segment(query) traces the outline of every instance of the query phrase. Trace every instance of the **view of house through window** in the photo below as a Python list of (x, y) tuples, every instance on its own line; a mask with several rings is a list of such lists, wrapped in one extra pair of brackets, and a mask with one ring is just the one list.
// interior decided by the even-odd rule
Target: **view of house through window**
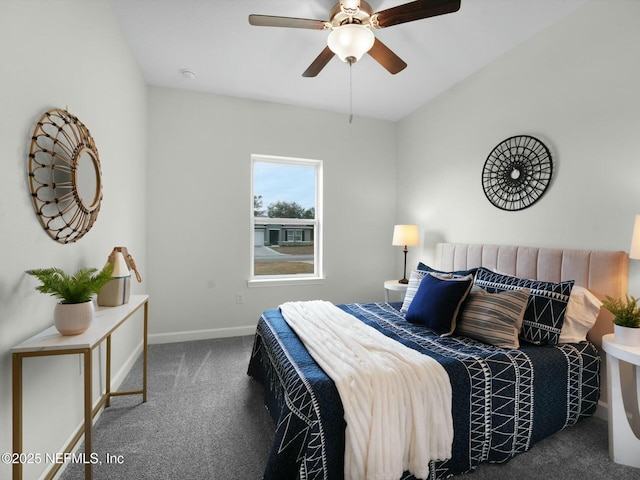
[(253, 155), (252, 162), (253, 230), (252, 279), (281, 278), (304, 278), (321, 276), (321, 241), (320, 228), (322, 165), (320, 161)]

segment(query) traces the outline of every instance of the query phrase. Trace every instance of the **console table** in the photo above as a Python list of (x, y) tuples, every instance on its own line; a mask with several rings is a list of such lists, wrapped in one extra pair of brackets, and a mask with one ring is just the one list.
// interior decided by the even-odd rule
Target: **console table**
[[(624, 361), (634, 365), (635, 373), (635, 386), (640, 396), (640, 346), (628, 346), (617, 343), (613, 333), (602, 336), (602, 347), (606, 353), (607, 373), (608, 417), (609, 439), (609, 453), (612, 460), (617, 463), (636, 467), (640, 467), (640, 439), (634, 432), (627, 416), (623, 399), (622, 382), (620, 372), (620, 361)], [(640, 407), (640, 398), (633, 412), (633, 422), (640, 430), (640, 419), (637, 418)]]
[[(28, 339), (12, 348), (13, 454), (22, 454), (22, 420), (22, 383), (23, 379), (22, 360), (26, 357), (38, 357), (75, 354), (83, 355), (84, 385), (84, 425), (80, 427), (63, 452), (70, 453), (83, 434), (85, 439), (85, 457), (89, 459), (92, 451), (92, 430), (93, 418), (103, 406), (109, 407), (111, 396), (141, 394), (143, 403), (147, 398), (147, 377), (148, 295), (131, 295), (128, 303), (115, 307), (96, 307), (94, 318), (89, 328), (83, 334), (72, 336), (63, 336), (53, 326)], [(133, 391), (111, 392), (111, 334), (142, 307), (144, 308), (143, 357), (143, 372), (142, 389)], [(92, 405), (92, 351), (106, 339), (106, 368), (105, 391), (95, 406)], [(17, 462), (13, 464), (13, 480), (22, 480), (22, 464)], [(90, 461), (85, 461), (85, 479), (92, 479), (92, 466)], [(52, 479), (61, 465), (56, 462), (47, 474), (46, 479)]]

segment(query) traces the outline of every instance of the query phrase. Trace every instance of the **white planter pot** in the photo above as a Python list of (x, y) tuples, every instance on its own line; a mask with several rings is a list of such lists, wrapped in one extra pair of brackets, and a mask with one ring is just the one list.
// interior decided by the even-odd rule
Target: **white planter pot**
[(640, 346), (640, 328), (635, 328), (625, 327), (614, 324), (614, 337), (616, 342), (620, 344), (631, 346)]
[(57, 303), (54, 312), (54, 324), (57, 330), (63, 335), (77, 335), (82, 333), (88, 329), (94, 316), (94, 308), (92, 300), (84, 303), (74, 304)]

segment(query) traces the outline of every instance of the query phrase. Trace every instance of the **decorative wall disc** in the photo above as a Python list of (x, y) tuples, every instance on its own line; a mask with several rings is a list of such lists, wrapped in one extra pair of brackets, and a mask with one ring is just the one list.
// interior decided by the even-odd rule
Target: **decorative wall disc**
[(547, 188), (551, 179), (553, 170), (552, 159), (549, 149), (539, 140), (534, 137), (525, 135), (520, 135), (508, 138), (496, 146), (489, 155), (484, 165), (482, 176), (482, 186), (487, 199), (495, 206), (501, 209), (512, 211), (521, 210), (530, 206), (540, 198)]
[(53, 109), (43, 114), (36, 126), (32, 138), (29, 159), (29, 180), (32, 198), (36, 213), (43, 227), (52, 238), (61, 243), (69, 243), (77, 241), (90, 230), (97, 218), (102, 198), (101, 170), (98, 153), (94, 140), (85, 125), (76, 117), (65, 110)]

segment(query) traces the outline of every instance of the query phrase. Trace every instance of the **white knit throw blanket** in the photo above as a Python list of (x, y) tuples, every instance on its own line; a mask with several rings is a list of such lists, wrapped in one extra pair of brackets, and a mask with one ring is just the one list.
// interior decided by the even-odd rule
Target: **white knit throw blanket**
[(335, 383), (342, 401), (346, 423), (345, 440), (345, 480), (398, 480), (406, 470), (421, 480), (428, 477), (430, 460), (450, 459), (453, 436), (453, 424), (451, 410), (451, 387), (447, 373), (437, 361), (393, 340), (330, 303), (323, 301), (289, 302), (280, 306), (283, 317), (304, 343), (313, 358)]

